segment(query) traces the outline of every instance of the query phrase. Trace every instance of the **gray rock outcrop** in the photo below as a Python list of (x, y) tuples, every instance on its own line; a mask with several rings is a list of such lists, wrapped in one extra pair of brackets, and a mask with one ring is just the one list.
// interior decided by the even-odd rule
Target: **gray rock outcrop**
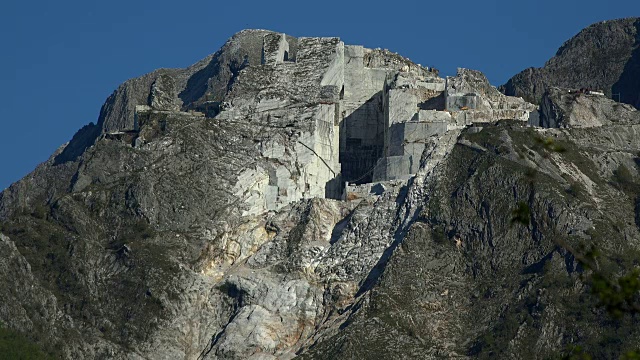
[[(596, 244), (622, 264), (633, 263), (640, 241), (635, 192), (637, 153), (640, 148), (636, 112), (623, 105), (584, 96), (550, 93), (541, 114), (543, 128), (526, 126), (538, 108), (525, 100), (500, 94), (480, 72), (461, 68), (455, 77), (440, 78), (436, 69), (425, 68), (389, 51), (345, 44), (338, 38), (294, 37), (263, 30), (245, 30), (233, 36), (219, 51), (187, 69), (163, 69), (126, 82), (107, 99), (97, 124), (88, 125), (35, 171), (0, 194), (0, 286), (0, 314), (0, 320), (63, 358), (177, 359), (404, 358), (480, 357), (539, 358), (554, 356), (578, 337), (599, 357), (617, 355), (640, 339), (635, 323), (611, 324), (592, 299), (575, 258), (553, 240), (560, 235), (572, 244)], [(512, 225), (511, 212), (520, 201), (532, 208), (529, 225)], [(550, 138), (566, 147), (564, 152), (549, 152), (539, 141)], [(601, 346), (617, 330), (616, 350)], [(609, 180), (626, 170), (622, 186)]]
[(529, 68), (511, 78), (501, 89), (506, 95), (522, 97), (528, 101), (538, 104), (547, 90), (552, 86), (573, 89), (587, 88), (604, 91), (606, 96), (620, 102), (627, 103), (640, 109), (640, 40), (640, 17), (610, 20), (594, 24), (584, 29), (561, 46), (554, 57), (547, 61), (543, 68)]
[(602, 94), (591, 92), (580, 92), (552, 87), (543, 95), (540, 107), (540, 112), (539, 123), (533, 123), (533, 125), (552, 128), (563, 127), (596, 127), (606, 125), (627, 125), (640, 124), (640, 112), (630, 105), (619, 103), (607, 98)]

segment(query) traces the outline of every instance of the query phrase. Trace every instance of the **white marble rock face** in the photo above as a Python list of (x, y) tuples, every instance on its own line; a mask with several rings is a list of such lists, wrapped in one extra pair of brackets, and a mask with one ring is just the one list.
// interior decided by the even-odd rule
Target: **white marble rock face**
[[(265, 127), (270, 135), (255, 138), (259, 159), (237, 173), (232, 190), (239, 217), (251, 225), (223, 232), (222, 256), (214, 257), (203, 273), (242, 293), (242, 304), (212, 343), (204, 358), (287, 358), (306, 345), (326, 315), (326, 306), (322, 300), (326, 285), (339, 290), (336, 304), (349, 304), (360, 282), (391, 242), (390, 229), (402, 223), (401, 218), (391, 223), (384, 219), (394, 218), (395, 205), (376, 206), (361, 204), (359, 210), (352, 210), (353, 202), (343, 202), (348, 195), (364, 199), (393, 199), (409, 178), (419, 173), (424, 177), (451, 151), (462, 128), (475, 122), (489, 122), (501, 119), (505, 111), (524, 121), (532, 105), (500, 95), (481, 74), (461, 69), (456, 77), (443, 79), (434, 72), (390, 52), (345, 44), (337, 38), (300, 38), (290, 43), (286, 35), (268, 32), (263, 35), (260, 63), (240, 68), (224, 101), (229, 105), (214, 118), (215, 122)], [(380, 150), (377, 158), (372, 159), (371, 179), (381, 185), (367, 184), (347, 188), (341, 176), (345, 166), (349, 166), (344, 153), (372, 146)], [(239, 233), (259, 224), (267, 213), (275, 222), (289, 220), (291, 212), (302, 210), (303, 232), (298, 235), (269, 235), (268, 231), (250, 231), (243, 236)], [(444, 96), (446, 105), (462, 91), (472, 93), (477, 105), (473, 109), (421, 108), (435, 98)], [(269, 264), (282, 261), (281, 245), (299, 240), (297, 253), (287, 261), (293, 272), (284, 279), (267, 270)], [(344, 217), (345, 211), (356, 211), (342, 232), (336, 232), (335, 227)], [(154, 95), (151, 109), (168, 108), (171, 101)]]
[[(58, 307), (53, 294), (38, 284), (30, 267), (10, 238), (0, 234), (1, 266), (35, 287), (16, 286), (16, 295), (6, 300), (8, 314), (15, 315), (15, 327), (29, 332), (34, 327), (26, 313), (28, 307), (39, 308), (47, 332), (72, 331), (80, 340), (65, 345), (68, 357), (141, 359), (289, 359), (334, 335), (369, 298), (367, 292), (386, 258), (406, 251), (398, 246), (422, 210), (432, 181), (451, 181), (439, 173), (458, 144), (482, 153), (487, 149), (459, 137), (467, 127), (510, 119), (526, 125), (537, 106), (499, 93), (478, 70), (460, 69), (455, 77), (441, 78), (435, 69), (423, 67), (391, 51), (344, 44), (338, 37), (294, 37), (264, 30), (246, 30), (235, 35), (216, 53), (185, 69), (163, 69), (126, 82), (105, 102), (98, 124), (87, 129), (94, 143), (71, 142), (29, 176), (0, 196), (0, 219), (9, 218), (12, 209), (35, 207), (34, 199), (59, 197), (52, 212), (68, 216), (77, 233), (67, 236), (77, 244), (77, 274), (87, 285), (88, 298), (116, 303), (108, 286), (121, 279), (146, 286), (136, 299), (153, 299), (162, 312), (130, 326), (144, 340), (132, 340), (125, 346), (109, 337), (121, 306), (99, 315), (87, 312), (76, 319)], [(569, 95), (559, 90), (546, 95), (537, 125), (548, 127), (600, 127), (614, 124), (639, 124), (637, 111), (606, 102), (595, 95)], [(123, 240), (121, 235), (138, 223), (122, 221), (122, 214), (148, 225), (154, 231), (147, 239)], [(596, 184), (574, 167), (558, 160), (562, 172), (584, 183), (591, 193)], [(146, 264), (146, 255), (165, 267), (137, 273)], [(633, 166), (632, 158), (617, 154), (611, 162)], [(631, 140), (613, 131), (610, 135), (621, 147)], [(78, 331), (96, 325), (109, 331)], [(109, 248), (117, 240), (124, 242), (116, 250)], [(584, 227), (589, 222), (582, 217), (575, 222)], [(30, 298), (23, 309), (18, 297)], [(12, 286), (9, 278), (0, 280), (3, 285)], [(148, 323), (155, 326), (153, 331), (144, 332)]]

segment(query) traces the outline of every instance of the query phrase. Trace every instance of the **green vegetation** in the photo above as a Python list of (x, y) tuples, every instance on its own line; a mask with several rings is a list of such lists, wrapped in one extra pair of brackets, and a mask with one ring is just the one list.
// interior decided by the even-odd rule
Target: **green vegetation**
[[(554, 242), (569, 253), (579, 264), (584, 271), (580, 276), (581, 280), (589, 286), (596, 302), (589, 300), (580, 307), (573, 307), (574, 318), (579, 319), (593, 318), (593, 313), (588, 312), (590, 307), (594, 313), (599, 312), (598, 308), (603, 308), (611, 317), (610, 321), (593, 319), (596, 323), (607, 324), (597, 331), (598, 336), (579, 340), (560, 356), (564, 359), (592, 359), (592, 354), (598, 358), (640, 359), (640, 353), (634, 350), (626, 351), (620, 339), (620, 334), (629, 334), (635, 327), (630, 319), (635, 319), (636, 314), (640, 313), (640, 271), (636, 267), (638, 258), (633, 258), (637, 251), (628, 251), (634, 255), (624, 254), (623, 250), (620, 255), (612, 254), (607, 257), (602, 256), (601, 252), (593, 246), (573, 248), (568, 241), (558, 234), (553, 234)], [(600, 177), (594, 172), (592, 162), (573, 147), (558, 142), (550, 138), (533, 137), (536, 143), (535, 149), (548, 153), (562, 153), (568, 160), (576, 165), (594, 181)], [(609, 184), (622, 191), (635, 201), (636, 209), (636, 219), (640, 193), (640, 186), (629, 169), (621, 164), (614, 172)], [(624, 225), (619, 218), (604, 226), (595, 226), (589, 233), (593, 241), (598, 243), (612, 235), (610, 232), (622, 233)], [(532, 214), (528, 204), (520, 201), (512, 212), (512, 225), (520, 224), (529, 227), (528, 215)], [(576, 182), (570, 182), (570, 186), (565, 191), (577, 198), (584, 194), (584, 190)], [(483, 339), (480, 344), (491, 345), (491, 339)], [(535, 187), (534, 179), (536, 174), (530, 177), (530, 186)], [(547, 273), (544, 278), (555, 277), (552, 273)], [(547, 285), (555, 284), (547, 281)]]
[(431, 237), (436, 244), (446, 244), (448, 240), (447, 234), (445, 232), (443, 226), (437, 226), (432, 229), (431, 233)]
[(543, 149), (547, 153), (551, 153), (555, 152), (560, 153), (566, 152), (567, 150), (566, 146), (556, 141), (550, 137), (546, 137), (534, 136), (534, 140), (536, 144), (535, 150)]
[(640, 304), (637, 303), (638, 294), (640, 290), (640, 272), (637, 268), (618, 278), (614, 281), (609, 280), (607, 277), (599, 272), (594, 272), (591, 278), (592, 282), (592, 292), (597, 295), (600, 300), (601, 305), (605, 307), (612, 316), (619, 318), (628, 313), (635, 313), (640, 312)]
[(565, 190), (566, 192), (575, 198), (582, 200), (587, 200), (588, 195), (584, 186), (580, 183), (570, 179), (569, 181), (569, 185)]
[[(430, 200), (429, 207), (432, 222), (440, 223), (438, 213), (471, 203), (477, 208), (464, 214), (466, 220), (480, 214), (478, 221), (489, 221), (493, 233), (514, 232), (521, 234), (522, 246), (528, 247), (531, 240), (550, 239), (554, 244), (547, 257), (528, 267), (519, 279), (522, 287), (529, 286), (540, 291), (538, 298), (527, 292), (522, 301), (496, 314), (468, 350), (467, 355), (488, 358), (499, 358), (513, 356), (511, 344), (517, 343), (518, 355), (524, 358), (543, 357), (573, 359), (636, 359), (637, 319), (640, 306), (640, 272), (635, 270), (640, 262), (640, 256), (633, 246), (620, 239), (627, 235), (629, 221), (628, 210), (635, 206), (635, 221), (640, 229), (640, 187), (634, 170), (621, 166), (609, 180), (602, 177), (594, 160), (603, 156), (600, 152), (564, 139), (561, 133), (556, 137), (542, 137), (533, 130), (505, 123), (484, 126), (482, 131), (463, 134), (464, 138), (483, 147), (486, 151), (460, 145), (449, 159), (450, 181), (441, 187), (443, 194), (433, 198), (447, 198), (446, 191), (450, 192), (451, 205), (447, 206), (436, 199)], [(595, 183), (594, 189), (606, 206), (617, 210), (593, 219), (593, 228), (567, 234), (558, 228), (558, 211), (582, 211), (591, 212), (596, 203), (585, 187), (570, 176), (565, 176), (565, 183), (534, 166), (552, 166), (558, 157), (575, 166)], [(572, 343), (571, 347), (559, 352), (550, 348), (546, 354), (528, 354), (526, 350), (539, 348), (540, 329), (548, 323), (562, 327), (563, 343)], [(486, 288), (479, 286), (477, 300), (490, 308), (494, 298), (507, 289), (495, 289), (490, 285)], [(550, 315), (574, 321), (558, 322), (548, 318), (544, 308), (553, 305)], [(488, 270), (497, 277), (501, 276), (500, 267), (509, 264), (492, 264)], [(475, 260), (470, 266), (480, 273), (487, 264)], [(489, 217), (489, 209), (480, 212), (486, 206), (495, 214), (504, 213), (505, 219)], [(498, 191), (486, 185), (500, 183)], [(504, 188), (513, 191), (513, 196), (504, 195)], [(620, 197), (615, 189), (622, 191), (627, 195)], [(513, 161), (515, 152), (520, 160)]]
[[(57, 201), (56, 208), (41, 206), (15, 215), (0, 225), (0, 231), (11, 238), (31, 266), (31, 270), (43, 286), (54, 294), (60, 308), (64, 308), (66, 314), (75, 318), (98, 323), (103, 317), (109, 325), (99, 328), (105, 338), (125, 346), (137, 341), (144, 341), (158, 325), (166, 312), (159, 295), (167, 286), (167, 279), (173, 277), (168, 273), (178, 271), (167, 255), (167, 247), (154, 241), (157, 233), (144, 218), (121, 223), (112, 229), (113, 233), (104, 233), (99, 216), (115, 216), (126, 210), (120, 208), (123, 202), (116, 198), (105, 202), (94, 201), (75, 194)], [(112, 266), (120, 269), (119, 276), (104, 275), (97, 283), (93, 277), (92, 263), (88, 261), (95, 252), (112, 255)], [(33, 334), (44, 334), (46, 330), (38, 327)], [(87, 289), (87, 283), (95, 283), (95, 288)], [(26, 309), (29, 316), (38, 309)], [(64, 337), (69, 339), (75, 337), (70, 332)], [(124, 220), (130, 216), (118, 216)], [(0, 359), (4, 359), (3, 354), (0, 350)], [(95, 187), (96, 193), (102, 189)], [(127, 298), (123, 303), (120, 298)]]
[(54, 356), (43, 351), (40, 346), (30, 340), (21, 334), (15, 331), (5, 328), (0, 322), (0, 358), (10, 360), (29, 360), (54, 359)]
[(523, 225), (528, 226), (530, 222), (531, 212), (529, 207), (526, 202), (520, 201), (516, 209), (512, 211), (511, 223), (519, 223)]
[(635, 199), (640, 193), (640, 184), (636, 180), (629, 169), (622, 163), (617, 169), (613, 171), (611, 182), (613, 186), (626, 193), (630, 198)]
[(0, 231), (11, 237), (22, 254), (30, 264), (33, 272), (42, 275), (43, 284), (58, 297), (70, 292), (79, 291), (81, 288), (77, 278), (73, 274), (75, 273), (71, 267), (71, 255), (69, 250), (73, 248), (73, 241), (64, 228), (54, 223), (40, 218), (39, 214), (28, 216), (20, 216), (0, 224)]

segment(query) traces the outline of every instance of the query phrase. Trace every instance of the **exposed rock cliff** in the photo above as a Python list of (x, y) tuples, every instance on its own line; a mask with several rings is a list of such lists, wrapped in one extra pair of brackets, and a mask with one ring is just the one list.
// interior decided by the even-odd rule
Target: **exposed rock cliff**
[(605, 21), (587, 27), (562, 45), (554, 56), (541, 68), (529, 68), (511, 78), (501, 89), (507, 95), (522, 97), (531, 102), (539, 103), (546, 90), (553, 86), (572, 89), (589, 88), (595, 90), (604, 90), (605, 96), (640, 108), (640, 48), (640, 17)]
[[(597, 128), (546, 129), (525, 127), (538, 118), (535, 105), (501, 94), (477, 71), (460, 69), (455, 77), (439, 78), (437, 70), (424, 68), (394, 53), (345, 44), (337, 38), (295, 38), (268, 31), (250, 30), (237, 33), (217, 53), (186, 69), (162, 70), (126, 82), (105, 102), (97, 125), (88, 125), (31, 174), (0, 194), (0, 285), (0, 321), (65, 358), (186, 359), (286, 359), (300, 355), (312, 358), (485, 356), (546, 357), (577, 341), (601, 356), (615, 355), (638, 342), (638, 330), (629, 323), (613, 324), (597, 309), (575, 259), (553, 240), (558, 236), (573, 244), (596, 244), (624, 267), (632, 263), (640, 242), (634, 210), (637, 153), (640, 148), (635, 110), (601, 102), (593, 114)], [(556, 126), (576, 123), (591, 99), (550, 97)], [(532, 209), (529, 226), (511, 224), (511, 211), (521, 201)], [(551, 136), (567, 151), (552, 154), (538, 142)], [(609, 181), (623, 167), (628, 170), (623, 188)], [(600, 346), (613, 331), (620, 337), (616, 349)]]
[(539, 121), (533, 125), (552, 128), (561, 127), (596, 127), (605, 125), (640, 124), (640, 112), (630, 105), (619, 103), (607, 98), (602, 94), (591, 92), (576, 92), (576, 91), (551, 87), (544, 93), (541, 103)]
[[(633, 320), (610, 322), (583, 281), (583, 270), (571, 254), (557, 244), (559, 238), (575, 247), (594, 244), (628, 269), (636, 259), (640, 239), (634, 216), (634, 202), (639, 192), (627, 193), (611, 185), (612, 172), (622, 166), (635, 169), (638, 125), (566, 130), (535, 130), (507, 121), (498, 124), (467, 128), (451, 153), (431, 177), (417, 177), (410, 186), (407, 202), (420, 205), (414, 221), (391, 256), (378, 283), (355, 303), (341, 331), (327, 335), (305, 354), (302, 358), (454, 358), (468, 356), (484, 358), (549, 358), (561, 353), (569, 343), (580, 344), (596, 358), (615, 358), (624, 349), (634, 349), (640, 336)], [(526, 202), (531, 209), (530, 226), (514, 226), (510, 221), (514, 203)], [(545, 150), (536, 140), (539, 136), (552, 138), (567, 149), (561, 153)], [(604, 339), (609, 336), (616, 337), (616, 346)], [(599, 139), (597, 144), (589, 143), (591, 138)]]

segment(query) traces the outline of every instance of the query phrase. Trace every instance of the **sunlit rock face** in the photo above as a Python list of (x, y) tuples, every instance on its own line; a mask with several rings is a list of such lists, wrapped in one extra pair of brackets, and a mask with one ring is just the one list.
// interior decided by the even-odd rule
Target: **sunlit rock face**
[[(0, 320), (63, 358), (187, 359), (390, 358), (434, 358), (472, 356), (529, 358), (553, 356), (578, 336), (596, 343), (603, 331), (613, 329), (594, 308), (578, 263), (553, 240), (562, 235), (572, 244), (590, 242), (613, 254), (634, 254), (640, 241), (632, 183), (637, 179), (638, 123), (635, 110), (591, 96), (549, 91), (541, 108), (520, 98), (502, 95), (479, 71), (459, 68), (457, 76), (442, 78), (434, 68), (421, 66), (391, 51), (344, 44), (339, 38), (295, 37), (264, 30), (245, 30), (233, 36), (218, 52), (185, 69), (162, 69), (124, 83), (107, 99), (97, 124), (88, 124), (35, 171), (0, 194), (0, 254), (1, 290)], [(531, 210), (529, 226), (512, 224), (512, 209), (524, 201)], [(637, 328), (624, 325), (617, 345), (638, 343)], [(624, 187), (609, 181), (627, 168)], [(542, 144), (563, 144), (564, 152), (550, 152)], [(567, 320), (578, 312), (582, 321)]]
[(586, 90), (575, 90), (552, 87), (544, 94), (541, 102), (539, 123), (533, 125), (556, 128), (573, 127), (597, 127), (605, 125), (625, 125), (640, 124), (640, 111), (629, 105), (617, 102), (608, 98), (601, 92)]

